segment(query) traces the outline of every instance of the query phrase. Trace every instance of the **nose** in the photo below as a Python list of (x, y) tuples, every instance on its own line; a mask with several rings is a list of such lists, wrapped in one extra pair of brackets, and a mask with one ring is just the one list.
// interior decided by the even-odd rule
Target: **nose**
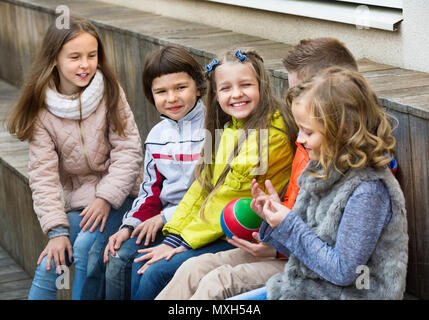
[(80, 66), (82, 69), (86, 68), (88, 65), (88, 59), (86, 57), (82, 57), (81, 61)]
[(296, 141), (301, 144), (304, 144), (305, 141), (304, 136), (301, 131), (299, 131), (297, 137)]
[(237, 86), (233, 88), (232, 93), (232, 98), (239, 98), (243, 96), (243, 93), (240, 87)]
[(167, 95), (168, 102), (175, 102), (177, 100), (177, 96), (176, 94), (173, 90), (169, 90), (168, 93), (168, 97)]

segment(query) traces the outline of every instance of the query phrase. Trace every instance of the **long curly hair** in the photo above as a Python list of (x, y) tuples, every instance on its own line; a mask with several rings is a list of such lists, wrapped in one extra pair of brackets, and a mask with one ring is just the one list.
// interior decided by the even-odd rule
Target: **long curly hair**
[(313, 127), (323, 135), (320, 150), (319, 164), (324, 171), (312, 174), (321, 178), (327, 178), (330, 170), (334, 169), (342, 173), (351, 168), (360, 168), (366, 166), (377, 168), (386, 166), (391, 160), (394, 154), (394, 149), (396, 141), (393, 134), (395, 118), (385, 112), (378, 98), (362, 75), (357, 72), (339, 67), (332, 67), (325, 70), (310, 80), (288, 90), (286, 97), (287, 106), (291, 109), (293, 103), (299, 101), (306, 101), (310, 119), (314, 123)]

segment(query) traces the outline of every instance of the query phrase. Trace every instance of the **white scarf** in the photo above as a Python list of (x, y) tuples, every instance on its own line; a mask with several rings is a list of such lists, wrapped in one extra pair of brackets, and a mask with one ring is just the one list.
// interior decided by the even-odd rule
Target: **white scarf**
[(97, 71), (89, 85), (85, 88), (80, 97), (81, 103), (82, 119), (79, 104), (79, 97), (71, 100), (69, 96), (59, 94), (57, 91), (48, 87), (45, 101), (50, 112), (59, 117), (69, 119), (76, 120), (85, 119), (91, 115), (95, 111), (103, 97), (104, 91), (104, 79), (101, 71), (97, 70)]

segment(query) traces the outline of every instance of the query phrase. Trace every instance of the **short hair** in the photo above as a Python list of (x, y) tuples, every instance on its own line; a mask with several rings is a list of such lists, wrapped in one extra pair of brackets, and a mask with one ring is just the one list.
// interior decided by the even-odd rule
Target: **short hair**
[(325, 37), (326, 38), (302, 39), (299, 44), (292, 49), (282, 61), (288, 72), (296, 72), (299, 79), (303, 81), (307, 81), (322, 70), (334, 66), (342, 67), (356, 72), (358, 68), (355, 58), (348, 48), (343, 43), (336, 39)]
[(203, 68), (188, 51), (180, 47), (172, 46), (168, 46), (152, 53), (146, 60), (143, 70), (142, 79), (144, 94), (151, 104), (155, 105), (154, 99), (152, 93), (152, 83), (155, 78), (160, 77), (167, 74), (185, 72), (195, 81), (197, 89), (200, 93), (201, 97), (204, 96), (206, 89), (206, 83)]

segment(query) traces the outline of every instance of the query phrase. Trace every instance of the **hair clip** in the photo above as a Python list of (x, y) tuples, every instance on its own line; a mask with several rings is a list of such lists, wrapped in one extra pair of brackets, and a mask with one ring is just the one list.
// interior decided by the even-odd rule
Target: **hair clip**
[(205, 67), (209, 74), (211, 73), (215, 65), (216, 66), (219, 62), (219, 60), (215, 58), (210, 62), (210, 63), (205, 66), (207, 67)]
[(238, 49), (235, 53), (235, 55), (240, 61), (242, 64), (246, 59), (247, 58), (246, 54), (242, 53), (241, 50)]

